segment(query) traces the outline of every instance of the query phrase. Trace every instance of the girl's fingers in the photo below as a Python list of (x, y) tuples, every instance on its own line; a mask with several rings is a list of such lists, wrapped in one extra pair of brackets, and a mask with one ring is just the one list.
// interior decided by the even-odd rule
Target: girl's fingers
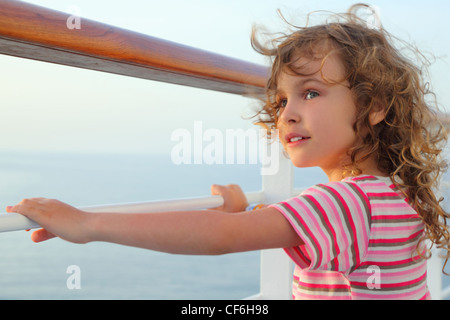
[(34, 242), (40, 242), (56, 237), (55, 235), (51, 233), (44, 229), (39, 229), (35, 231), (34, 231), (31, 236), (31, 240)]
[[(222, 195), (222, 190), (223, 186), (218, 185), (214, 184), (212, 185), (211, 186), (211, 195)], [(209, 209), (213, 210), (223, 210), (224, 206), (223, 205), (218, 207), (212, 208)]]
[(14, 212), (26, 215), (34, 213), (39, 209), (40, 203), (39, 205), (40, 199), (38, 198), (35, 198), (31, 199), (25, 199), (23, 200), (19, 203), (13, 206), (7, 206), (6, 209), (7, 212)]
[(245, 195), (239, 185), (231, 184), (227, 185), (211, 185), (211, 191), (212, 195), (219, 195), (223, 197), (224, 201), (224, 205), (217, 208), (212, 208), (229, 212), (237, 212), (245, 210), (245, 209), (248, 204)]

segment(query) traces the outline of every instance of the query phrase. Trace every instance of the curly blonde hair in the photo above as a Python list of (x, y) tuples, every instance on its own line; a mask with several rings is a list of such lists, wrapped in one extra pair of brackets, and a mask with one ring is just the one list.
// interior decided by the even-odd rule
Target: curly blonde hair
[[(398, 188), (406, 192), (410, 203), (418, 212), (425, 226), (425, 236), (422, 240), (429, 239), (436, 247), (445, 249), (446, 263), (450, 255), (450, 235), (446, 221), (449, 216), (441, 206), (442, 198), (438, 199), (434, 191), (438, 188), (441, 176), (447, 168), (446, 162), (440, 156), (447, 139), (446, 129), (439, 121), (438, 107), (434, 95), (424, 77), (429, 61), (414, 47), (396, 39), (380, 26), (376, 28), (368, 26), (367, 22), (357, 17), (357, 9), (370, 7), (361, 3), (351, 7), (346, 14), (332, 15), (335, 21), (313, 26), (297, 27), (293, 33), (275, 38), (270, 45), (264, 45), (258, 40), (256, 28), (252, 31), (252, 47), (260, 53), (273, 58), (272, 71), (266, 86), (266, 96), (262, 108), (258, 113), (258, 123), (269, 129), (276, 128), (280, 109), (276, 99), (277, 83), (280, 73), (287, 70), (295, 74), (302, 74), (294, 66), (297, 58), (322, 59), (322, 67), (326, 58), (332, 53), (337, 54), (344, 66), (346, 74), (342, 82), (347, 81), (354, 97), (357, 107), (356, 121), (353, 127), (361, 142), (349, 151), (351, 162), (346, 166), (347, 172), (353, 175), (359, 174), (358, 164), (371, 157), (376, 156), (379, 169), (389, 175)], [(384, 120), (373, 126), (369, 123), (369, 114), (381, 108), (385, 113)], [(418, 59), (420, 67), (411, 61), (412, 56)], [(400, 51), (406, 50), (414, 55), (408, 57)], [(402, 49), (394, 47), (394, 43), (403, 45)], [(431, 255), (427, 250), (426, 258)]]

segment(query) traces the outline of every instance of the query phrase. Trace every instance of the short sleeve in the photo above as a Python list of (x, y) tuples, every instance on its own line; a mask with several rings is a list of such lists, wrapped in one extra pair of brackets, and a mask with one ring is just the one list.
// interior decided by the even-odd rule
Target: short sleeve
[(371, 215), (368, 197), (360, 187), (354, 182), (345, 182), (341, 181), (317, 185), (306, 190), (298, 196), (271, 206), (280, 211), (290, 223), (305, 244), (300, 247), (285, 248), (286, 253), (290, 256), (297, 265), (303, 269), (316, 270), (326, 270), (350, 273), (360, 264), (367, 252), (370, 234)]

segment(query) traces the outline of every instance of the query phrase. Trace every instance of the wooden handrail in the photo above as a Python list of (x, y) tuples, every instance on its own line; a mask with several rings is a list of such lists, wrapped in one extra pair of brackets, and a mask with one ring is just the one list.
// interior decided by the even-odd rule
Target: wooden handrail
[(242, 95), (262, 94), (269, 68), (262, 66), (183, 45), (86, 19), (80, 17), (80, 29), (69, 29), (66, 22), (73, 17), (69, 14), (52, 10), (20, 1), (10, 0), (0, 0), (0, 53), (8, 55), (111, 73), (165, 82)]

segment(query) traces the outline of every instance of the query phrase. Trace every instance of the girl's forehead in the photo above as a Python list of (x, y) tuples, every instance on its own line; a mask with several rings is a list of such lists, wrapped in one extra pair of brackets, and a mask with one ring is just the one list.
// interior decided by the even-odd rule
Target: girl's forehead
[(290, 63), (281, 68), (278, 79), (283, 73), (288, 75), (302, 77), (308, 77), (315, 76), (321, 78), (323, 81), (331, 83), (339, 83), (346, 79), (345, 69), (340, 57), (337, 53), (329, 52), (328, 54), (318, 55), (311, 57), (298, 54), (295, 55)]

